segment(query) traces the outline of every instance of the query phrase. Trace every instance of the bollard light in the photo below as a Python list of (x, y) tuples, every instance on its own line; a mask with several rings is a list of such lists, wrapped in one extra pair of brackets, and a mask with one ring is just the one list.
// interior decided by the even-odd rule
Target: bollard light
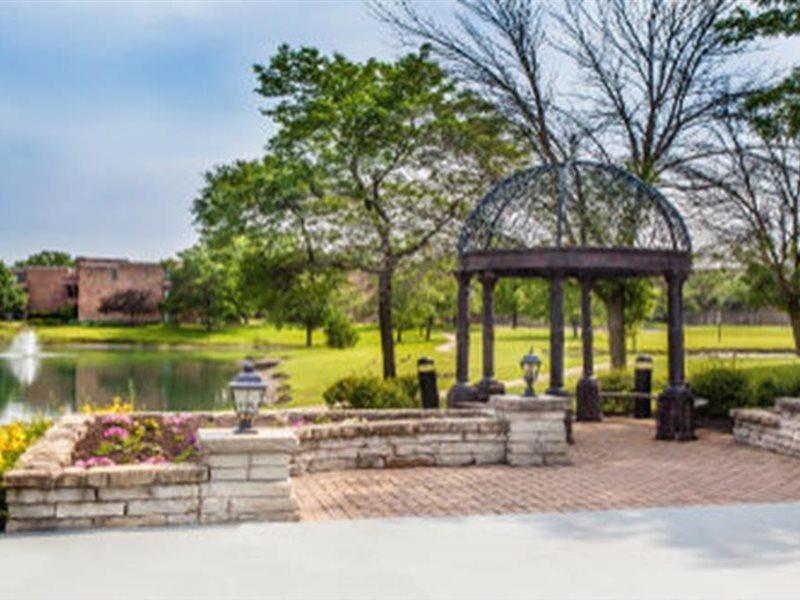
[(252, 426), (253, 420), (257, 415), (259, 406), (265, 397), (267, 386), (255, 370), (253, 363), (245, 360), (242, 371), (228, 384), (237, 419), (237, 427), (234, 432), (238, 434), (251, 433), (256, 433)]
[(532, 347), (529, 352), (521, 358), (520, 366), (523, 370), (523, 375), (526, 386), (524, 396), (529, 397), (535, 396), (533, 386), (538, 378), (541, 366), (541, 361), (534, 353)]

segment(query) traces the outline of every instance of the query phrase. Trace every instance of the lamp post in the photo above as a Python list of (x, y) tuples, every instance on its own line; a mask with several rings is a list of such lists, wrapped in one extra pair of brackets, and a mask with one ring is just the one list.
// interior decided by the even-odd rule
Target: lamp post
[(532, 347), (529, 352), (523, 356), (520, 362), (520, 365), (523, 370), (523, 375), (526, 386), (524, 394), (525, 397), (535, 397), (533, 386), (537, 379), (541, 368), (541, 361), (538, 356), (534, 354)]
[(267, 386), (255, 370), (253, 363), (249, 361), (244, 361), (242, 370), (229, 384), (230, 393), (236, 414), (237, 427), (234, 432), (238, 434), (256, 433), (252, 426), (253, 419), (257, 416), (260, 403), (265, 399)]

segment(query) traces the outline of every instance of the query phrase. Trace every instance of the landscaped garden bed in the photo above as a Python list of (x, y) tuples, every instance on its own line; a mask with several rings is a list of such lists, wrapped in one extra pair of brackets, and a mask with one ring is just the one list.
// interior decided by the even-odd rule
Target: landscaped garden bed
[(289, 410), (262, 413), (255, 421), (256, 435), (234, 435), (235, 416), (231, 413), (194, 413), (190, 414), (134, 413), (62, 416), (39, 442), (30, 447), (4, 479), (9, 505), (9, 531), (223, 522), (246, 520), (291, 520), (297, 518), (289, 477), (310, 471), (508, 463), (513, 466), (568, 464), (565, 424), (567, 399), (545, 397), (533, 399), (508, 396), (481, 410)]
[(191, 414), (179, 413), (178, 414), (141, 416), (125, 414), (107, 414), (99, 416), (89, 423), (86, 432), (76, 445), (73, 455), (73, 465), (80, 467), (105, 466), (142, 463), (147, 464), (198, 462), (200, 449), (197, 431), (201, 421)]

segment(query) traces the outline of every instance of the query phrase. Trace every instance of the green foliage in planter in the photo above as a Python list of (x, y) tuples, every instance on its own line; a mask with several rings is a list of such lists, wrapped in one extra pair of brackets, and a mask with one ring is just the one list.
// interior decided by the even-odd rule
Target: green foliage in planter
[(329, 407), (363, 409), (384, 409), (417, 408), (421, 405), (416, 395), (410, 394), (411, 386), (406, 378), (390, 380), (385, 380), (372, 376), (351, 376), (339, 380), (327, 389), (322, 396)]

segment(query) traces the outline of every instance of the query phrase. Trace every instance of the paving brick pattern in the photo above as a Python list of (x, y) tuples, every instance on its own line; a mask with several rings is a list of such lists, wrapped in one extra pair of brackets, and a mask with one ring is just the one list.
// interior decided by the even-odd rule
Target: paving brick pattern
[(738, 503), (800, 501), (800, 460), (737, 444), (730, 435), (707, 430), (699, 430), (699, 441), (690, 443), (654, 442), (652, 422), (616, 418), (597, 424), (575, 424), (576, 443), (570, 450), (573, 466), (514, 468), (502, 465), (460, 468), (426, 468), (346, 471), (306, 475), (292, 480), (302, 520), (348, 519), (380, 517), (518, 513), (631, 508), (677, 505), (712, 505)]

